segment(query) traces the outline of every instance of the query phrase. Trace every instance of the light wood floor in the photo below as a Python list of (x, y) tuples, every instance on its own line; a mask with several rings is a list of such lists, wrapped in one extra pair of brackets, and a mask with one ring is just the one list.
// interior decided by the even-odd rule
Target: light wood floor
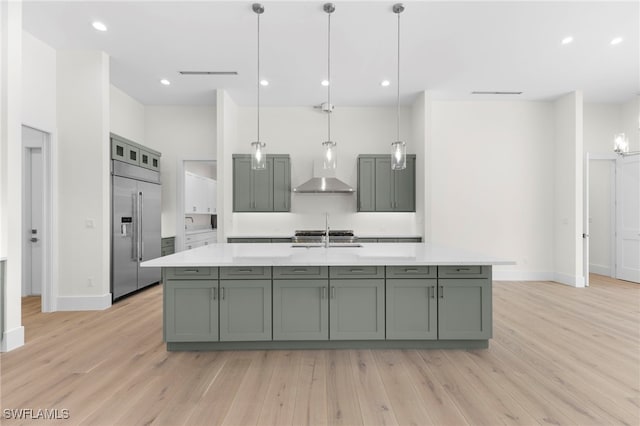
[(494, 336), (487, 350), (347, 350), (166, 353), (161, 336), (161, 287), (154, 288), (118, 303), (104, 312), (39, 314), (39, 299), (25, 298), (24, 317), (27, 345), (1, 356), (1, 408), (68, 409), (71, 418), (58, 424), (127, 425), (148, 424), (179, 425), (396, 425), (493, 425), (508, 424), (599, 425), (640, 425), (640, 286), (594, 275), (588, 289), (578, 289), (547, 282), (496, 282), (494, 286)]

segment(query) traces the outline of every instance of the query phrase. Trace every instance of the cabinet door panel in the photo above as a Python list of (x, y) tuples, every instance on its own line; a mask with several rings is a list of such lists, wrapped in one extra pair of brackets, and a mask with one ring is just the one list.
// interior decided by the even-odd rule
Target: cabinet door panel
[(273, 340), (328, 340), (328, 281), (320, 279), (307, 279), (305, 280), (273, 280)]
[(384, 286), (384, 279), (356, 279), (352, 280), (330, 280), (330, 340), (381, 340), (385, 339)]
[(415, 211), (415, 156), (407, 156), (406, 169), (392, 172), (394, 183), (395, 200), (394, 211), (412, 212)]
[(492, 308), (491, 281), (487, 279), (438, 279), (438, 339), (488, 339), (492, 337)]
[(220, 341), (250, 341), (271, 340), (271, 320), (272, 316), (271, 307), (271, 280), (220, 280)]
[(267, 158), (266, 163), (266, 168), (263, 170), (252, 170), (251, 173), (251, 190), (253, 202), (253, 206), (252, 211), (264, 212), (269, 211), (273, 211), (274, 202), (273, 197), (274, 193), (273, 182), (273, 158)]
[(358, 159), (358, 188), (357, 192), (358, 202), (358, 211), (365, 212), (375, 211), (375, 158), (366, 158), (362, 157)]
[(273, 211), (286, 212), (290, 211), (291, 186), (290, 179), (290, 163), (289, 158), (275, 157), (273, 160)]
[(387, 340), (398, 339), (416, 339), (433, 340), (437, 338), (437, 304), (436, 293), (437, 279), (387, 279), (386, 284), (386, 336)]
[(165, 326), (167, 342), (175, 342), (218, 341), (218, 321), (217, 280), (167, 280), (164, 290), (165, 306)]
[(395, 195), (391, 165), (390, 157), (375, 158), (375, 211), (393, 211), (395, 207)]
[(250, 158), (233, 158), (233, 212), (248, 212), (253, 210), (252, 195), (252, 183), (251, 162)]

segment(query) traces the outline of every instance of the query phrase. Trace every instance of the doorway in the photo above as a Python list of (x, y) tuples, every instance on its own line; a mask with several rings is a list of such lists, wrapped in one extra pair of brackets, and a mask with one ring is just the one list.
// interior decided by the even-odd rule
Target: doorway
[(51, 304), (51, 282), (50, 263), (52, 245), (50, 236), (51, 226), (50, 187), (51, 183), (49, 161), (50, 137), (48, 133), (26, 126), (22, 126), (23, 160), (23, 185), (22, 189), (23, 207), (23, 218), (22, 222), (23, 236), (22, 252), (23, 262), (22, 297), (32, 296), (40, 298), (40, 305), (42, 313), (54, 310)]

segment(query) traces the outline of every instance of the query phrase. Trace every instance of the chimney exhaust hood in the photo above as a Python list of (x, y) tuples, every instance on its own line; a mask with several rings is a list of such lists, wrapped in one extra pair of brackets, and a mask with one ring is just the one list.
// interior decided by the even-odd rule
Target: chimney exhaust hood
[(319, 194), (323, 193), (332, 194), (351, 194), (355, 193), (354, 188), (335, 177), (335, 170), (325, 170), (322, 166), (322, 161), (314, 161), (313, 174), (312, 178), (293, 189), (293, 192), (298, 193), (314, 193)]

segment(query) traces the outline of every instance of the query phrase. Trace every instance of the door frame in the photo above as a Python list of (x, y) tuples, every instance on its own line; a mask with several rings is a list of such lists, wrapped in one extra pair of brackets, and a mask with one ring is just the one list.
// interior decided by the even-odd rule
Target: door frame
[[(185, 212), (185, 179), (184, 175), (185, 171), (185, 162), (213, 162), (217, 165), (217, 160), (210, 158), (196, 158), (187, 157), (177, 159), (176, 172), (176, 203), (175, 226), (175, 250), (176, 252), (184, 250), (185, 236), (184, 220)], [(218, 213), (220, 210), (218, 207), (217, 209)]]
[[(54, 247), (55, 247), (54, 233), (55, 213), (53, 202), (54, 175), (52, 158), (54, 141), (52, 133), (23, 123), (21, 128), (27, 128), (42, 133), (43, 137), (42, 143), (33, 145), (22, 141), (22, 154), (23, 178), (31, 168), (26, 166), (26, 162), (29, 157), (29, 150), (33, 148), (40, 148), (42, 155), (42, 164), (43, 216), (42, 230), (41, 235), (43, 239), (42, 250), (42, 277), (41, 312), (52, 312), (56, 310), (57, 282), (55, 278), (54, 267), (56, 263)], [(24, 229), (27, 222), (28, 209), (23, 207), (22, 218), (22, 228)], [(25, 237), (22, 246), (23, 257), (25, 251), (31, 247)], [(30, 205), (25, 198), (25, 189), (23, 181), (22, 196), (23, 206)], [(26, 262), (23, 262), (23, 275), (27, 266)]]
[[(589, 188), (590, 186), (589, 165), (592, 161), (609, 161), (610, 189), (610, 198), (609, 202), (610, 218), (609, 252), (610, 254), (609, 263), (610, 277), (615, 277), (616, 273), (616, 239), (615, 235), (616, 229), (616, 162), (619, 156), (615, 153), (597, 154), (585, 153), (584, 182), (583, 188), (585, 192), (583, 197), (584, 229), (584, 233), (589, 234)], [(583, 238), (584, 255), (585, 285), (589, 285), (590, 260), (588, 251), (589, 245), (589, 238)]]

